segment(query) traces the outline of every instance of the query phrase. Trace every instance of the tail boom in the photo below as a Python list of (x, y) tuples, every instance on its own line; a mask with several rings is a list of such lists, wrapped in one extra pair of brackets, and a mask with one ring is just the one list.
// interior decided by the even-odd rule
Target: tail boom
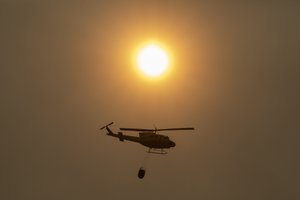
[(110, 131), (112, 130), (108, 127), (114, 123), (112, 122), (107, 125), (100, 128), (100, 130), (106, 129), (108, 133), (106, 134), (113, 137), (119, 138), (119, 140), (123, 142), (124, 140), (140, 143), (140, 138), (138, 137), (125, 135), (124, 136), (122, 132), (118, 132), (117, 134), (112, 131)]

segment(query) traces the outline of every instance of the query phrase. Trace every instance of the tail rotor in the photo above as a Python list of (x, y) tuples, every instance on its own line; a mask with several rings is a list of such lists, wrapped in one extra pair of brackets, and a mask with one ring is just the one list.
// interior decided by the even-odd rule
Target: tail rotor
[(100, 130), (104, 130), (102, 129), (106, 128), (114, 123), (115, 122), (112, 122), (100, 128)]

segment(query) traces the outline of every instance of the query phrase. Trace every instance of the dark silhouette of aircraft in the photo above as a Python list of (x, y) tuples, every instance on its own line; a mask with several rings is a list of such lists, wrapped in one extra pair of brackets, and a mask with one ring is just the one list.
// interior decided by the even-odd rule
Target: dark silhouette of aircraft
[(157, 132), (164, 131), (186, 130), (193, 130), (195, 129), (190, 127), (180, 128), (174, 128), (156, 129), (158, 128), (152, 129), (128, 128), (120, 128), (120, 130), (125, 131), (135, 131), (139, 132), (139, 137), (133, 136), (125, 135), (124, 136), (122, 132), (118, 132), (117, 134), (112, 132), (109, 126), (113, 124), (113, 122), (112, 122), (107, 125), (102, 127), (100, 130), (103, 130), (104, 128), (108, 131), (107, 135), (114, 137), (119, 138), (120, 141), (128, 140), (129, 141), (139, 143), (149, 148), (148, 153), (163, 154), (167, 154), (167, 152), (163, 149), (168, 149), (176, 146), (175, 142), (174, 142), (168, 138), (170, 137), (161, 134), (157, 134)]
[[(99, 129), (101, 130), (106, 129), (107, 131), (107, 135), (110, 136), (114, 137), (119, 138), (120, 141), (128, 140), (129, 141), (139, 143), (144, 146), (148, 147), (150, 149), (146, 152), (148, 153), (163, 154), (167, 154), (167, 152), (163, 149), (168, 149), (176, 146), (175, 142), (169, 139), (169, 137), (161, 134), (157, 134), (157, 132), (162, 131), (186, 130), (193, 130), (195, 129), (190, 127), (180, 128), (176, 128), (156, 129), (158, 128), (152, 129), (128, 128), (120, 128), (120, 130), (125, 131), (135, 131), (139, 132), (139, 137), (133, 136), (125, 135), (124, 136), (122, 132), (115, 133), (108, 127), (114, 123), (112, 122), (107, 125)], [(147, 170), (143, 167), (141, 167), (138, 172), (138, 178), (143, 179)]]

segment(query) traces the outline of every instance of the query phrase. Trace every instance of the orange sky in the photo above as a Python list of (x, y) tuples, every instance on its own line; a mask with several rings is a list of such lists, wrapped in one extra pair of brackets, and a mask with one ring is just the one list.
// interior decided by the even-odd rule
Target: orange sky
[[(197, 1), (87, 1), (82, 2), (18, 1), (0, 2), (1, 46), (1, 117), (2, 121), (0, 141), (1, 173), (1, 186), (0, 199), (152, 199), (245, 199), (299, 199), (298, 185), (299, 175), (299, 101), (299, 49), (300, 45), (299, 4), (291, 1), (278, 3), (265, 2), (233, 3), (209, 3)], [(145, 156), (145, 150), (142, 146), (127, 142), (122, 143), (101, 133), (98, 128), (114, 120), (113, 130), (117, 132), (119, 127), (162, 128), (182, 126), (192, 126), (197, 129), (192, 133), (166, 133), (178, 145), (165, 156), (151, 156), (147, 169), (146, 177), (142, 181), (137, 178), (137, 172)], [(132, 58), (135, 49), (151, 38), (165, 44), (173, 56), (172, 72), (157, 82), (146, 80), (135, 73)]]

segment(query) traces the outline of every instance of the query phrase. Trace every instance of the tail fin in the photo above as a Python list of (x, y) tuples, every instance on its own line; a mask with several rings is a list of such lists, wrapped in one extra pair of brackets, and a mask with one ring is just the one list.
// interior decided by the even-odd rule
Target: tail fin
[(108, 124), (109, 125), (104, 126), (101, 128), (99, 129), (102, 130), (105, 128), (106, 128), (114, 123), (115, 122), (112, 122)]

